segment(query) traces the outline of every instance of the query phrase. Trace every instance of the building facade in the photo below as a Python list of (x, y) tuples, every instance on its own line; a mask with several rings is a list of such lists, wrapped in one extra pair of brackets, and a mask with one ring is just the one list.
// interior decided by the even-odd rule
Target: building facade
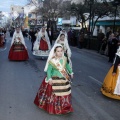
[[(93, 34), (95, 36), (97, 36), (99, 30), (101, 29), (103, 33), (106, 33), (106, 31), (108, 27), (113, 31), (114, 27), (114, 17), (111, 17), (108, 16), (101, 18), (97, 21)], [(115, 24), (115, 31), (116, 31), (120, 30), (120, 17), (116, 17)]]

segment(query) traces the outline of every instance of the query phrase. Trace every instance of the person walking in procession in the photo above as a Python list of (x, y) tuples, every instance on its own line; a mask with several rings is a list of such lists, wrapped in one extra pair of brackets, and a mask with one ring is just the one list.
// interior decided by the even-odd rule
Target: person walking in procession
[(72, 68), (71, 55), (72, 55), (70, 47), (68, 43), (67, 37), (66, 34), (62, 33), (60, 33), (57, 39), (58, 40), (56, 40), (54, 45), (57, 44), (57, 43), (62, 45), (64, 49), (64, 54), (67, 58), (68, 62)]
[(115, 59), (114, 64), (109, 71), (106, 76), (103, 83), (101, 90), (102, 94), (110, 98), (116, 99), (120, 100), (120, 47), (119, 47), (116, 54), (116, 58)]
[(98, 41), (98, 54), (100, 51), (100, 49), (102, 45), (103, 41), (103, 40), (105, 37), (105, 35), (102, 31), (102, 29), (100, 29), (97, 37)]
[(37, 38), (34, 44), (33, 51), (33, 55), (37, 56), (44, 57), (48, 56), (51, 49), (50, 41), (46, 30), (45, 27), (42, 27), (39, 33), (38, 32)]
[(66, 114), (72, 112), (73, 112), (73, 110), (71, 100), (71, 90), (70, 79), (69, 74), (73, 79), (73, 74), (72, 70), (67, 61), (67, 59), (64, 55), (63, 46), (59, 44), (55, 44), (50, 53), (44, 70), (47, 74), (47, 76), (43, 81), (39, 89), (35, 99), (34, 102), (34, 104), (38, 106), (39, 108), (43, 109), (49, 113), (50, 114)]
[(18, 27), (17, 26), (13, 36), (11, 43), (11, 46), (8, 57), (10, 61), (11, 60), (14, 60), (19, 61), (28, 60), (29, 56), (28, 55), (27, 48), (25, 44), (25, 43), (21, 30), (19, 26)]

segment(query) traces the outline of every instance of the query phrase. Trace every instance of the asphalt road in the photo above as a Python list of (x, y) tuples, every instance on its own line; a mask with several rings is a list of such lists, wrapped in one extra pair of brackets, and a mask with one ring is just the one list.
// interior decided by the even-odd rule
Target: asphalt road
[(64, 115), (50, 115), (44, 111), (36, 107), (33, 103), (35, 97), (39, 87), (42, 81), (45, 76), (45, 74), (43, 70), (46, 62), (46, 60), (43, 60), (32, 55), (31, 50), (31, 44), (29, 40), (25, 39), (29, 54), (30, 59), (27, 61), (21, 62), (17, 62), (9, 61), (8, 58), (8, 54), (10, 47), (11, 38), (8, 35), (7, 41), (6, 48), (4, 51), (0, 50), (0, 120), (120, 120), (120, 106), (119, 101), (107, 98), (101, 94), (100, 89), (105, 76), (111, 66), (111, 65), (108, 61), (107, 57), (100, 55), (94, 51), (82, 49), (80, 49), (72, 47), (72, 59), (73, 65), (74, 77), (72, 85), (72, 102), (74, 110), (74, 112), (70, 114)]

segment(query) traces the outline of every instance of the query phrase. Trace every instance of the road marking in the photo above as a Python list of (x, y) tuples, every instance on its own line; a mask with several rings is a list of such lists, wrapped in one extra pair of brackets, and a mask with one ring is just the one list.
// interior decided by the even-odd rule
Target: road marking
[(6, 43), (7, 43), (11, 42), (12, 38), (6, 38)]
[(0, 50), (0, 52), (1, 52), (7, 49), (7, 47), (5, 47), (5, 48)]
[(100, 85), (102, 85), (102, 82), (101, 82), (93, 77), (91, 76), (87, 76), (96, 82)]

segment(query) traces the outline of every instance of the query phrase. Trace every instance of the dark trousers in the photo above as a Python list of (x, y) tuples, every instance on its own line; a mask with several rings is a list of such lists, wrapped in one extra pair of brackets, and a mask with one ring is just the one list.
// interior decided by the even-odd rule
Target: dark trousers
[(32, 51), (33, 51), (34, 43), (36, 41), (32, 41), (31, 39), (31, 45), (32, 43), (31, 50)]
[(50, 43), (52, 46), (52, 37), (49, 37)]
[(109, 62), (113, 62), (114, 58), (115, 58), (115, 54), (117, 50), (117, 47), (113, 45), (108, 45), (108, 50)]
[(80, 42), (80, 48), (81, 50), (84, 46), (84, 42)]
[(98, 52), (100, 52), (101, 44), (102, 46), (102, 41), (98, 40)]

